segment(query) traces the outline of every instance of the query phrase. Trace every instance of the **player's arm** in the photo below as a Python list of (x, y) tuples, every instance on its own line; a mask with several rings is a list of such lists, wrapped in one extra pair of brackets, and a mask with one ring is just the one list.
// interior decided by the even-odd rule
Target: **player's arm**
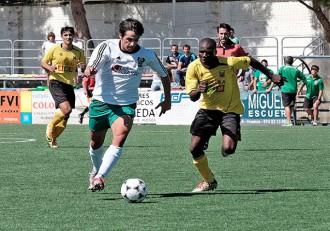
[(110, 57), (110, 47), (104, 42), (98, 45), (93, 52), (90, 58), (87, 66), (84, 72), (84, 74), (87, 78), (88, 77), (95, 75), (99, 69), (101, 69), (105, 62), (106, 63), (108, 61), (108, 57)]
[(207, 85), (205, 81), (198, 83), (197, 89), (196, 90), (192, 90), (189, 94), (191, 101), (195, 102), (195, 101), (199, 100), (199, 99), (201, 95), (201, 93), (206, 92), (207, 90)]
[(296, 97), (298, 97), (301, 91), (305, 85), (305, 82), (300, 82), (300, 83), (297, 90)]

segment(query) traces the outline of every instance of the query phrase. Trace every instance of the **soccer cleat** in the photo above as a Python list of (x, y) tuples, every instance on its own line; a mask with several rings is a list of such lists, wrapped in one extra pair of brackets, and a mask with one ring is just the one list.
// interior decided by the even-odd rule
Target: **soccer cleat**
[(97, 174), (97, 172), (93, 170), (91, 170), (93, 171), (89, 173), (89, 181), (91, 186), (91, 182), (92, 183), (94, 179)]
[(104, 185), (105, 181), (101, 178), (99, 177), (95, 177), (90, 185), (88, 189), (92, 191), (92, 192), (99, 191), (103, 190), (104, 189)]
[(217, 188), (218, 184), (216, 180), (215, 179), (212, 183), (208, 183), (204, 181), (198, 184), (194, 190), (191, 192), (196, 193), (207, 191), (213, 190)]
[(318, 125), (316, 120), (315, 119), (312, 123), (313, 126), (317, 126)]
[(292, 122), (291, 121), (289, 122), (288, 121), (284, 122), (281, 126), (293, 126)]
[(52, 127), (51, 129), (49, 125), (47, 125), (46, 134), (45, 133), (46, 137), (46, 140), (49, 142), (51, 142), (53, 138), (53, 134), (54, 130)]
[(58, 148), (58, 145), (56, 139), (54, 140), (52, 140), (48, 142), (48, 146), (51, 148)]
[(84, 116), (81, 112), (81, 114), (78, 114), (78, 120), (81, 125), (83, 122)]

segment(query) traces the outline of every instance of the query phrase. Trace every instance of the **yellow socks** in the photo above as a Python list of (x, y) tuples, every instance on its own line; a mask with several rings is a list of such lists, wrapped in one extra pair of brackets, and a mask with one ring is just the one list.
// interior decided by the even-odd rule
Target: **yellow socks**
[(213, 174), (210, 169), (208, 165), (208, 159), (206, 155), (203, 155), (202, 157), (196, 160), (197, 159), (193, 159), (193, 162), (197, 169), (200, 175), (204, 180), (205, 182), (210, 183), (214, 182), (215, 179)]

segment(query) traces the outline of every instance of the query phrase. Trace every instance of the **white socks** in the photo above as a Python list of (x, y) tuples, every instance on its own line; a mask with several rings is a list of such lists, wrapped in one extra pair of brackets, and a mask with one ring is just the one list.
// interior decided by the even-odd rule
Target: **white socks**
[(101, 147), (95, 150), (92, 149), (92, 147), (90, 147), (89, 152), (90, 156), (93, 166), (93, 170), (94, 172), (98, 172), (100, 167), (102, 163), (102, 158), (104, 151), (104, 146), (102, 145)]
[[(98, 172), (96, 176), (97, 177), (105, 178), (113, 168), (116, 164), (120, 157), (122, 153), (122, 148), (111, 145), (106, 151), (101, 162), (101, 164), (98, 170)], [(96, 165), (93, 166), (97, 167), (96, 166)], [(96, 151), (95, 149), (94, 151)], [(94, 162), (92, 163), (94, 164)]]

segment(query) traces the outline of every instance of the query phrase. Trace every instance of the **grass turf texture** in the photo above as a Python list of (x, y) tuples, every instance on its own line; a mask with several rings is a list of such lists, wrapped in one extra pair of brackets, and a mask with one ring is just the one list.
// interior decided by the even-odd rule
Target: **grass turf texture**
[[(87, 126), (69, 125), (58, 141), (60, 147), (56, 149), (49, 149), (44, 136), (46, 125), (0, 125), (0, 138), (1, 162), (0, 175), (1, 179), (0, 198), (1, 209), (0, 230), (174, 230), (330, 230), (330, 182), (329, 127), (282, 127), (278, 126), (260, 127), (242, 127), (242, 140), (233, 156), (223, 158), (220, 153), (221, 136), (212, 137), (209, 148), (206, 153), (219, 185), (215, 191), (201, 194), (192, 194), (191, 191), (201, 180), (193, 164), (189, 151), (190, 135), (188, 126), (160, 126), (134, 125), (117, 166), (107, 177), (105, 190), (93, 193), (87, 190), (88, 184), (88, 176), (91, 166), (88, 152), (89, 146), (89, 132)], [(127, 178), (142, 178), (148, 186), (148, 196), (142, 203), (132, 204), (125, 202), (120, 195), (120, 187)], [(109, 132), (105, 144), (107, 148), (110, 142), (111, 132)]]

